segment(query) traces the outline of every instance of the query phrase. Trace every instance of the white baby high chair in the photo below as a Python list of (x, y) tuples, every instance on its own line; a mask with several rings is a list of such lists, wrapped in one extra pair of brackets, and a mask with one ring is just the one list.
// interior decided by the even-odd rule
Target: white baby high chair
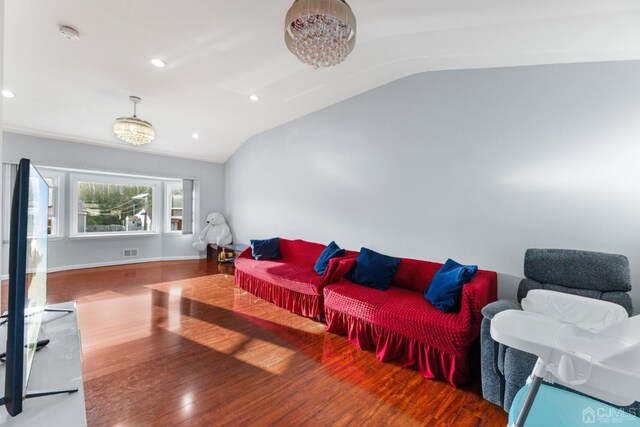
[(626, 406), (640, 400), (640, 316), (629, 317), (624, 308), (612, 303), (574, 295), (544, 290), (531, 290), (522, 302), (523, 311), (509, 310), (496, 314), (491, 323), (491, 335), (494, 340), (508, 346), (539, 356), (528, 382), (529, 390), (513, 427), (523, 427), (543, 381), (559, 384), (592, 397), (620, 406)]

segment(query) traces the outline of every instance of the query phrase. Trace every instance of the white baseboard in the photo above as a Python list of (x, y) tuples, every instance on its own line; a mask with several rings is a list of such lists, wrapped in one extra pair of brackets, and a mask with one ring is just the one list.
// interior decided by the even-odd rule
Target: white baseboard
[[(203, 254), (199, 255), (166, 257), (146, 258), (142, 259), (120, 260), (92, 263), (54, 267), (48, 268), (46, 272), (51, 273), (72, 270), (84, 269), (102, 267), (123, 265), (145, 263), (163, 261), (179, 261), (192, 260), (205, 259), (206, 255)], [(2, 280), (8, 280), (8, 274), (3, 274), (0, 278)]]

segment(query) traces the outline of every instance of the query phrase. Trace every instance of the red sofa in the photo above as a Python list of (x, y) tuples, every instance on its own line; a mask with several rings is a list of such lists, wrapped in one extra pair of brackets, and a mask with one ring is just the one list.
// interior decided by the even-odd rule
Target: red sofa
[(321, 244), (298, 240), (289, 240), (280, 238), (280, 249), (283, 259), (271, 261), (263, 260), (257, 261), (253, 259), (250, 247), (243, 251), (235, 261), (235, 282), (237, 286), (260, 298), (292, 312), (306, 317), (317, 318), (323, 313), (323, 290), (326, 285), (339, 279), (349, 270), (339, 269), (340, 261), (358, 256), (356, 252), (346, 251), (345, 257), (332, 259), (324, 275), (320, 276), (314, 270), (314, 266), (318, 258), (326, 246)]
[[(479, 336), (482, 317), (481, 310), (485, 305), (497, 299), (497, 276), (495, 272), (479, 270), (473, 280), (463, 286), (461, 310), (457, 313), (444, 313), (434, 307), (424, 298), (423, 293), (442, 264), (403, 258), (388, 290), (380, 291), (352, 283), (342, 278), (324, 288), (324, 309), (328, 331), (344, 335), (363, 350), (374, 350), (379, 360), (384, 361), (395, 360), (403, 366), (417, 369), (425, 377), (445, 380), (455, 387), (468, 383), (471, 377), (472, 349)], [(334, 276), (342, 277), (353, 265), (355, 258), (340, 260), (335, 266)]]

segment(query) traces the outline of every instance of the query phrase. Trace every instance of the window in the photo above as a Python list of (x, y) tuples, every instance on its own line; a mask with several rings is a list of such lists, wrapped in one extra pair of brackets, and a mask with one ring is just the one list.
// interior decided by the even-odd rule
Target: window
[(151, 233), (157, 232), (158, 228), (155, 223), (157, 218), (154, 198), (159, 182), (118, 176), (80, 175), (72, 175), (71, 188), (72, 194), (71, 201), (72, 207), (71, 236), (80, 236), (116, 234)]
[(166, 205), (165, 232), (183, 232), (184, 210), (184, 206), (183, 187), (182, 182), (167, 182), (165, 187)]
[[(142, 235), (157, 234), (163, 232), (175, 234), (192, 234), (194, 223), (197, 219), (197, 214), (194, 210), (198, 205), (196, 184), (195, 180), (131, 175), (94, 171), (38, 166), (39, 171), (49, 186), (48, 229), (49, 237), (55, 239), (85, 237)], [(4, 235), (8, 236), (10, 225), (11, 187), (17, 168), (15, 164), (3, 164), (2, 173), (4, 178), (1, 204), (5, 214), (0, 228), (5, 230)]]
[(49, 187), (48, 225), (48, 233), (49, 237), (61, 237), (63, 233), (62, 226), (62, 200), (62, 196), (64, 185), (64, 173), (51, 171), (44, 169), (39, 169), (42, 175)]
[[(62, 238), (64, 233), (64, 219), (63, 215), (64, 199), (65, 173), (60, 171), (41, 167), (37, 167), (40, 173), (49, 187), (48, 224), (48, 238)], [(8, 164), (3, 164), (3, 210), (4, 214), (3, 221), (4, 235), (8, 238), (10, 227), (10, 218), (13, 189), (17, 172), (17, 164)], [(3, 242), (8, 244), (8, 239)]]

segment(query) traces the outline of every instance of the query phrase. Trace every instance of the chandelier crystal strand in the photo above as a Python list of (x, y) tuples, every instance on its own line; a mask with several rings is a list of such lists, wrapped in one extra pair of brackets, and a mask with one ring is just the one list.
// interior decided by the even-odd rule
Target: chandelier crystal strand
[(290, 51), (300, 59), (303, 63), (311, 65), (316, 68), (333, 66), (339, 64), (348, 56), (355, 46), (356, 32), (356, 19), (349, 5), (343, 0), (296, 0), (287, 13), (285, 25), (285, 42)]
[(150, 123), (140, 119), (136, 116), (137, 104), (142, 101), (139, 97), (129, 96), (134, 105), (134, 113), (132, 117), (123, 117), (116, 120), (113, 126), (113, 131), (117, 138), (137, 146), (149, 143), (155, 139), (155, 132), (152, 125)]

